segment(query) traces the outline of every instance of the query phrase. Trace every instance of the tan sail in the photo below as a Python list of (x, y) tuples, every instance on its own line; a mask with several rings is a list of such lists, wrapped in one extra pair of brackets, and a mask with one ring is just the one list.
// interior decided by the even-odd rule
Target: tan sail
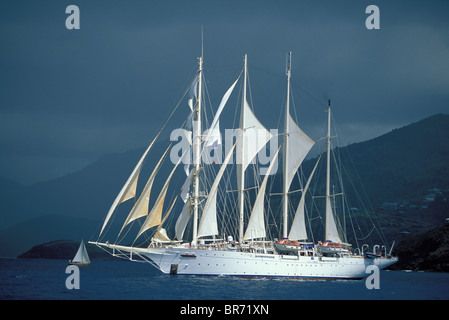
[(162, 227), (162, 226), (170, 214), (173, 208), (177, 198), (175, 197), (167, 212), (156, 231), (155, 235), (153, 236), (153, 240), (157, 242), (167, 243), (171, 242), (171, 240), (168, 235), (166, 229)]
[(167, 234), (166, 229), (162, 228), (158, 230), (157, 231), (153, 238), (154, 241), (163, 243), (167, 243), (171, 242), (171, 241)]
[(135, 197), (138, 178), (143, 162), (152, 147), (160, 134), (160, 131), (153, 140), (140, 159), (126, 182), (117, 196), (109, 210), (102, 227), (99, 236), (100, 237), (109, 221), (117, 206), (125, 201)]
[(172, 170), (159, 195), (152, 209), (149, 213), (138, 234), (135, 239), (139, 238), (142, 233), (151, 228), (160, 224), (161, 224), (163, 206), (168, 187), (172, 177), (176, 169), (182, 160), (182, 156), (180, 158)]
[(148, 214), (149, 206), (149, 200), (152, 187), (153, 183), (158, 172), (171, 146), (171, 143), (164, 153), (154, 169), (147, 182), (139, 198), (131, 210), (127, 218), (120, 231), (119, 236), (126, 225), (127, 225), (134, 220), (145, 216)]

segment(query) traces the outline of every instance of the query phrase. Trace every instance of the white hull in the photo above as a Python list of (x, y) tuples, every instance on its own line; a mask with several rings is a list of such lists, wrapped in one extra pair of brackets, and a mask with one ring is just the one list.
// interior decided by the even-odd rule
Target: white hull
[(388, 258), (371, 259), (358, 256), (338, 257), (308, 256), (302, 256), (241, 252), (230, 250), (214, 250), (179, 248), (135, 248), (116, 246), (122, 252), (132, 252), (131, 257), (135, 258), (139, 257), (151, 260), (152, 264), (165, 274), (212, 276), (262, 277), (281, 277), (315, 279), (361, 279), (367, 276), (366, 269), (368, 265), (376, 265), (382, 269), (396, 262), (397, 258), (386, 259)]

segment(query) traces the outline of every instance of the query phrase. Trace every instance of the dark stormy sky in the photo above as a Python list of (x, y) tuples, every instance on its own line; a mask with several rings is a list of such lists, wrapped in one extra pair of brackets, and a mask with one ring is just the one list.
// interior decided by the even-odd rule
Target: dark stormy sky
[[(197, 68), (197, 58), (201, 52), (201, 24), (204, 29), (204, 54), (207, 84), (212, 106), (216, 109), (222, 95), (241, 71), (244, 52), (248, 53), (251, 87), (256, 113), (269, 129), (277, 126), (285, 93), (285, 56), (287, 51), (293, 51), (293, 84), (296, 111), (305, 131), (318, 138), (315, 126), (325, 122), (324, 107), (328, 98), (332, 99), (335, 118), (347, 143), (362, 141), (438, 113), (448, 113), (449, 106), (449, 1), (301, 0), (251, 1), (247, 0), (129, 1), (49, 1), (32, 1), (17, 0), (0, 2), (0, 176), (26, 184), (57, 177), (82, 168), (103, 155), (146, 146), (177, 102)], [(368, 30), (365, 26), (366, 6), (376, 4), (380, 10), (380, 30)], [(72, 3), (80, 8), (80, 30), (67, 30), (65, 8)], [(186, 104), (180, 115), (182, 119), (189, 112)]]

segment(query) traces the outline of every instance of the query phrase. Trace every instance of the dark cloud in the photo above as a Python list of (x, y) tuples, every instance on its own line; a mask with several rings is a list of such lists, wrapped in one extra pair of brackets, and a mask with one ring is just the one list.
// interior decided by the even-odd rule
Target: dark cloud
[(380, 30), (366, 30), (365, 25), (367, 1), (161, 1), (75, 1), (81, 12), (81, 29), (68, 31), (65, 27), (65, 7), (71, 3), (60, 1), (20, 1), (2, 2), (0, 13), (0, 83), (1, 87), (0, 104), (0, 175), (26, 183), (54, 177), (80, 168), (104, 154), (142, 147), (150, 140), (182, 95), (196, 68), (196, 58), (200, 53), (200, 29), (203, 24), (206, 77), (211, 101), (215, 108), (224, 92), (241, 70), (243, 53), (247, 52), (249, 57), (252, 98), (259, 117), (269, 127), (277, 126), (285, 88), (285, 53), (293, 50), (293, 83), (296, 112), (304, 128), (317, 138), (321, 133), (316, 129), (325, 119), (322, 111), (328, 98), (332, 98), (335, 117), (347, 142), (361, 141), (439, 112), (447, 112), (449, 78), (448, 1), (376, 1), (381, 13)]

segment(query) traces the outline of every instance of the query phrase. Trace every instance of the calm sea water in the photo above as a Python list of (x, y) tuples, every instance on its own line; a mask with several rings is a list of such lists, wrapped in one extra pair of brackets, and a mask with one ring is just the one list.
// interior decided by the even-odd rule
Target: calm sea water
[(0, 300), (23, 299), (139, 299), (172, 300), (289, 300), (318, 299), (360, 299), (381, 300), (414, 299), (445, 300), (449, 299), (449, 274), (435, 273), (395, 271), (380, 271), (380, 289), (367, 290), (365, 280), (353, 281), (315, 281), (280, 279), (250, 279), (218, 277), (175, 276), (163, 275), (148, 264), (123, 261), (93, 261), (89, 267), (80, 267), (80, 289), (67, 290), (65, 280), (70, 275), (65, 273), (68, 261), (62, 260), (32, 259), (14, 259), (0, 258)]

